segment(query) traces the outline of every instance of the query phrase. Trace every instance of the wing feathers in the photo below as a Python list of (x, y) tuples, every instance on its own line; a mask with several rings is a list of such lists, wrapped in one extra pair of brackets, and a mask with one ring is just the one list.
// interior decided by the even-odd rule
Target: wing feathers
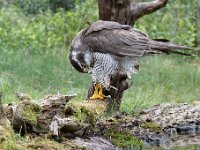
[(186, 50), (186, 49), (190, 49), (189, 47), (172, 44), (166, 41), (166, 39), (163, 43), (161, 40), (156, 41), (149, 38), (142, 32), (140, 30), (129, 27), (131, 26), (124, 25), (120, 25), (119, 23), (107, 21), (96, 21), (98, 22), (94, 23), (85, 30), (87, 31), (83, 33), (83, 43), (87, 44), (91, 49), (92, 51), (104, 53), (110, 53), (118, 56), (122, 56), (139, 57), (143, 55), (154, 54), (166, 53), (170, 53), (177, 49)]

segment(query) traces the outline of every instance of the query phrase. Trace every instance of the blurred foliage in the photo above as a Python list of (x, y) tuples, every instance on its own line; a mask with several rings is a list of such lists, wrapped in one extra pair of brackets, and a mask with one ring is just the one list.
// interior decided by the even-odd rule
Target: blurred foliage
[(60, 8), (64, 8), (66, 10), (73, 9), (77, 6), (74, 6), (79, 3), (86, 1), (84, 0), (41, 0), (43, 1), (39, 0), (0, 0), (0, 7), (5, 7), (11, 4), (13, 4), (20, 8), (24, 11), (25, 14), (37, 14), (46, 11), (48, 9), (52, 9), (50, 10), (55, 11)]
[[(26, 15), (23, 10), (15, 5), (8, 5), (7, 7), (1, 8), (0, 13), (0, 37), (1, 43), (0, 47), (1, 51), (5, 51), (7, 53), (14, 53), (20, 49), (26, 53), (36, 54), (55, 53), (59, 52), (65, 45), (69, 46), (72, 39), (75, 34), (85, 26), (87, 21), (97, 20), (97, 11), (94, 12), (94, 7), (91, 7), (94, 3), (91, 1), (84, 2), (86, 3), (77, 4), (75, 9), (67, 12), (61, 9), (54, 13), (49, 9), (36, 15)], [(9, 51), (6, 50), (9, 49)]]
[(79, 1), (75, 0), (49, 0), (50, 5), (52, 10), (55, 11), (60, 8), (64, 8), (65, 10), (74, 9), (75, 8), (75, 4), (80, 3), (86, 1), (84, 0), (77, 0)]
[(49, 9), (55, 12), (57, 9), (62, 8), (66, 10), (74, 9), (76, 4), (80, 4), (82, 2), (86, 0), (41, 0), (16, 0), (14, 4), (22, 9), (23, 9), (26, 14), (37, 14), (43, 12), (44, 12), (48, 9)]
[(197, 27), (196, 23), (197, 3), (198, 0), (194, 0), (190, 1), (186, 0), (177, 0), (175, 1), (169, 1), (165, 8), (163, 8), (160, 10), (150, 15), (144, 17), (137, 22), (135, 27), (139, 28), (149, 34), (150, 37), (157, 38), (161, 38), (168, 39), (173, 42), (177, 43), (191, 46), (195, 46), (197, 45), (196, 40), (196, 35)]
[(45, 10), (49, 9), (49, 3), (50, 5), (49, 0), (16, 0), (14, 4), (18, 7), (24, 10), (25, 13), (30, 14), (38, 14), (36, 13), (47, 11)]

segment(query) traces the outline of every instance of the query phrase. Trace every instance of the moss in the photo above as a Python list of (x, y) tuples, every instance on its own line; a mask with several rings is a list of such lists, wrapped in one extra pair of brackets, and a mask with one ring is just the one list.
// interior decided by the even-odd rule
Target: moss
[(81, 106), (81, 112), (85, 114), (86, 115), (85, 122), (88, 123), (92, 124), (93, 126), (95, 124), (97, 120), (97, 116), (95, 115), (93, 111), (89, 110), (88, 108), (83, 106), (82, 108)]
[(37, 103), (29, 101), (23, 101), (20, 106), (20, 113), (23, 119), (28, 123), (33, 124), (31, 125), (36, 125), (37, 123), (37, 118), (41, 112), (42, 111), (42, 107), (37, 104)]
[(81, 104), (75, 103), (71, 103), (67, 104), (65, 111), (69, 113), (67, 114), (73, 115), (76, 120), (80, 123), (88, 123), (92, 125), (94, 125), (96, 123), (97, 119), (97, 114), (96, 116), (95, 111), (90, 110), (88, 107)]
[(1, 126), (0, 127), (0, 149), (7, 150), (21, 150), (22, 148), (20, 145), (16, 144), (14, 136), (14, 130), (13, 132), (12, 128), (9, 128), (5, 127), (5, 128)]
[(0, 125), (0, 143), (1, 143), (8, 140), (8, 139), (12, 138), (14, 132), (13, 131), (11, 128), (12, 127), (5, 127)]
[(8, 139), (10, 140), (6, 140), (6, 141), (1, 144), (3, 145), (1, 145), (3, 150), (24, 150), (27, 148), (20, 146), (20, 145), (16, 143), (14, 139)]
[(143, 142), (139, 139), (135, 137), (131, 134), (126, 131), (118, 131), (114, 129), (109, 129), (105, 131), (105, 133), (106, 137), (110, 140), (112, 144), (117, 146), (121, 148), (130, 149), (141, 149), (143, 146)]
[(145, 129), (149, 129), (150, 131), (159, 132), (159, 133), (163, 131), (162, 130), (160, 126), (159, 126), (153, 122), (146, 122), (142, 124), (141, 127)]

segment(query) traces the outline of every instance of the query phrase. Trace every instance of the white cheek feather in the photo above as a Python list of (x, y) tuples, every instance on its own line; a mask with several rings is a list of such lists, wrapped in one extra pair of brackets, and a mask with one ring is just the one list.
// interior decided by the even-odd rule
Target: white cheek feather
[(91, 56), (90, 52), (88, 51), (89, 52), (84, 55), (84, 60), (88, 66), (90, 65), (92, 57)]
[(72, 55), (71, 53), (72, 57), (72, 60), (77, 61), (76, 56), (77, 58), (77, 52), (76, 51), (72, 51)]

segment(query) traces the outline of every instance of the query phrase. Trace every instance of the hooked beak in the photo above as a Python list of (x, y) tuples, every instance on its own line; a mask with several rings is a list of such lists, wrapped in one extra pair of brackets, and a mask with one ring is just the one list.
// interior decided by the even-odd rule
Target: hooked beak
[(88, 67), (82, 68), (84, 73), (86, 73), (91, 74), (92, 72), (92, 68), (90, 66), (86, 66)]
[(91, 74), (92, 72), (92, 67), (89, 67), (88, 70), (88, 74)]

